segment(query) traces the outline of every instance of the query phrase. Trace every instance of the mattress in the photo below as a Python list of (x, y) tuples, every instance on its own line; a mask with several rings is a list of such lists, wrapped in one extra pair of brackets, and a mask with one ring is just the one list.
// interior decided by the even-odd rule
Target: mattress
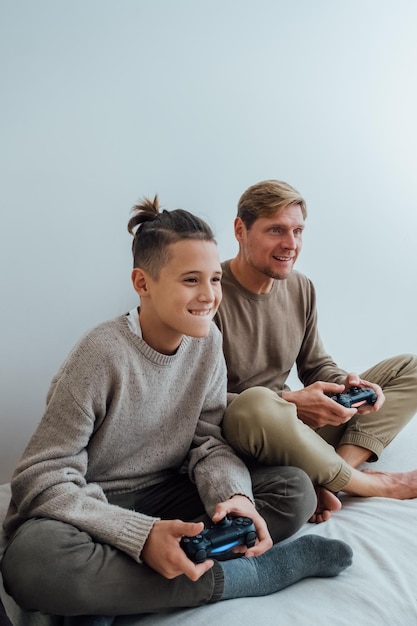
[[(117, 617), (113, 626), (204, 626), (208, 624), (250, 626), (257, 623), (263, 626), (309, 626), (316, 623), (321, 626), (417, 626), (417, 499), (404, 501), (381, 498), (361, 498), (340, 494), (343, 507), (328, 522), (318, 525), (306, 524), (298, 534), (315, 533), (324, 537), (342, 539), (353, 548), (353, 565), (334, 579), (306, 579), (282, 591), (266, 597), (237, 599), (197, 608), (162, 614)], [(404, 471), (416, 468), (417, 421), (416, 417), (386, 449), (378, 462), (372, 464), (370, 468), (391, 471)], [(0, 597), (13, 626), (59, 626), (61, 620), (36, 613), (23, 613), (6, 593), (0, 583)], [(8, 484), (0, 486), (0, 517), (4, 516), (11, 490)], [(4, 548), (4, 537), (1, 537), (0, 555)]]

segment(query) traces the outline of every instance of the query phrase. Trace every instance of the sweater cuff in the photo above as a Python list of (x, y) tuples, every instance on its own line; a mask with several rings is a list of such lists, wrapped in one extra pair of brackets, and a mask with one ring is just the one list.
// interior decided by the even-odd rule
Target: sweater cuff
[(255, 501), (248, 495), (244, 493), (238, 492), (239, 493), (235, 493), (228, 498), (231, 499), (236, 496), (242, 496), (247, 498), (251, 503), (251, 504), (255, 505)]
[(144, 545), (155, 522), (160, 520), (160, 518), (154, 517), (143, 517), (136, 514), (129, 517), (124, 526), (118, 540), (117, 545), (118, 548), (126, 553), (139, 563), (142, 563), (141, 554)]

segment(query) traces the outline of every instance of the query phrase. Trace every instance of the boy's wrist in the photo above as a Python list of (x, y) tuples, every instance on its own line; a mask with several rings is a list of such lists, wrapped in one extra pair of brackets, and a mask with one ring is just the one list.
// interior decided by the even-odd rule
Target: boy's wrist
[(243, 493), (236, 493), (232, 495), (229, 499), (233, 499), (235, 497), (244, 497), (248, 499), (251, 503), (253, 505), (255, 504), (254, 500), (248, 495)]

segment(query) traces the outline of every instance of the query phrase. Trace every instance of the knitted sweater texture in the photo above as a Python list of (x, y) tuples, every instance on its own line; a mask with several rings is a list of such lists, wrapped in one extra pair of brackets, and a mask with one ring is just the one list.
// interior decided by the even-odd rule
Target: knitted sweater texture
[(339, 368), (325, 349), (318, 332), (315, 288), (311, 281), (303, 274), (293, 270), (286, 280), (274, 280), (271, 291), (265, 294), (255, 294), (245, 289), (235, 278), (230, 269), (230, 261), (225, 261), (222, 265), (223, 273), (222, 282), (223, 298), (215, 320), (223, 335), (223, 347), (228, 373), (228, 393), (239, 393), (248, 388), (260, 385), (267, 387), (278, 393), (286, 388), (286, 381), (294, 364), (296, 364), (300, 381), (306, 386), (318, 380), (338, 383), (345, 379), (347, 372)]
[(186, 460), (190, 477), (196, 484), (208, 514), (212, 514), (216, 504), (240, 492), (253, 499), (249, 472), (222, 438), (220, 427), (226, 400), (226, 373), (219, 330), (212, 324), (208, 337), (200, 339), (184, 337), (175, 355), (161, 355), (128, 329), (126, 317), (122, 316), (97, 327), (85, 335), (70, 354), (51, 384), (45, 414), (25, 451), (12, 479), (12, 500), (4, 523), (5, 533), (10, 534), (28, 518), (39, 516), (71, 523), (100, 541), (117, 547), (139, 561), (142, 548), (156, 518), (109, 504), (105, 493), (131, 491), (161, 482), (180, 470)]

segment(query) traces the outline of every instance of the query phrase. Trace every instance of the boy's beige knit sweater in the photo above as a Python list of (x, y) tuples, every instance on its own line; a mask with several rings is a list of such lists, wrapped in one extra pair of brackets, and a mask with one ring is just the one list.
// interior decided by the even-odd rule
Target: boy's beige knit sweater
[(9, 535), (28, 518), (39, 516), (68, 522), (87, 532), (97, 540), (115, 546), (140, 562), (140, 553), (155, 518), (108, 504), (105, 493), (135, 490), (158, 483), (179, 470), (188, 456), (189, 475), (196, 483), (208, 513), (212, 514), (216, 503), (227, 499), (235, 493), (243, 493), (253, 499), (250, 476), (246, 468), (221, 437), (220, 425), (226, 401), (226, 373), (219, 332), (213, 323), (208, 337), (202, 339), (184, 338), (176, 354), (169, 356), (157, 353), (129, 329), (125, 315), (97, 327), (85, 335), (71, 353), (52, 382), (47, 399), (46, 411), (12, 478), (12, 499), (3, 528)]

